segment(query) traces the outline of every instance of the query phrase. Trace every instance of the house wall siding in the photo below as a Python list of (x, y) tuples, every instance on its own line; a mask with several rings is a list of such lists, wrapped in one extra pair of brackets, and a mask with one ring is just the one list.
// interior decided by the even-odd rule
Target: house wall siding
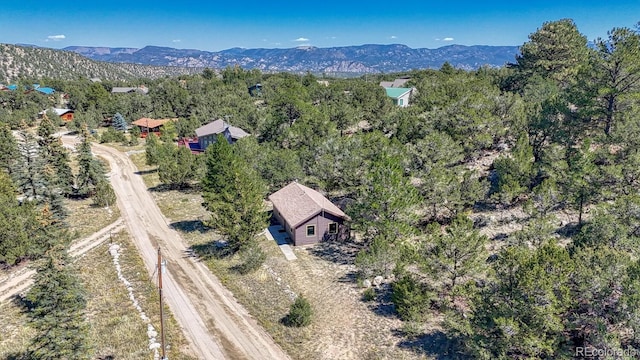
[[(343, 225), (343, 219), (326, 212), (322, 212), (306, 222), (300, 225), (295, 229), (293, 238), (295, 246), (313, 244), (329, 238), (328, 229), (329, 224), (334, 222), (338, 223), (339, 233), (341, 228)], [(306, 234), (306, 227), (309, 225), (315, 225), (316, 227), (315, 235), (309, 238)]]
[(279, 211), (274, 207), (273, 211), (273, 215), (275, 218), (282, 226), (285, 230), (289, 236), (291, 240), (295, 245), (295, 234), (293, 233), (291, 228), (287, 223), (282, 217)]

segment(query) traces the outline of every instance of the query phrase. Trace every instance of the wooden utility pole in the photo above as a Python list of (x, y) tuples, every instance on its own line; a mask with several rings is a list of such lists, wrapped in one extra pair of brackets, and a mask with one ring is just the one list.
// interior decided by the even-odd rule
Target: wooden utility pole
[(163, 264), (160, 247), (158, 247), (158, 284), (160, 304), (160, 322), (161, 344), (161, 350), (162, 360), (167, 360), (165, 349), (165, 341), (164, 324), (163, 305), (162, 280)]

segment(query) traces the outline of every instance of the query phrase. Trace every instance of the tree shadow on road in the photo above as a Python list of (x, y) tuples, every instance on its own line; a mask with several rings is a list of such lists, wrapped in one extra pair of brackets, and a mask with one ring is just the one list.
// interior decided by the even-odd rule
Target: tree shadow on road
[(192, 233), (194, 232), (205, 233), (211, 229), (204, 224), (203, 220), (184, 220), (182, 221), (178, 221), (170, 223), (170, 227), (178, 231), (186, 233)]
[(153, 168), (155, 169), (141, 170), (135, 171), (134, 174), (142, 176), (143, 175), (151, 174), (156, 173), (158, 172), (157, 168)]

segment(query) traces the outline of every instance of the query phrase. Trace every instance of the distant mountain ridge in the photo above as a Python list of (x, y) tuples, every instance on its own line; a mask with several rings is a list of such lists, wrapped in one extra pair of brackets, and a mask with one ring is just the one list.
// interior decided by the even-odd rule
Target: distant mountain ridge
[(500, 67), (514, 60), (519, 51), (518, 46), (499, 46), (477, 45), (471, 46), (451, 45), (433, 49), (422, 48), (414, 49), (402, 44), (381, 45), (365, 44), (366, 45), (322, 48), (310, 46), (304, 46), (293, 48), (257, 48), (253, 49), (235, 48), (214, 52), (191, 49), (178, 49), (169, 47), (147, 46), (139, 49), (78, 46), (67, 47), (63, 49), (74, 52), (95, 60), (116, 63), (128, 63), (148, 65), (202, 68), (206, 67), (217, 69), (238, 65), (244, 68), (254, 68), (269, 72), (279, 72), (352, 73), (383, 73), (407, 71), (412, 69), (439, 68), (446, 62), (457, 68), (472, 70), (483, 66)]
[[(30, 78), (34, 80), (46, 77), (58, 79), (75, 79), (79, 77), (92, 78), (100, 78), (104, 80), (123, 80), (142, 77), (151, 78), (197, 73), (203, 70), (197, 68), (152, 66), (140, 64), (120, 64), (94, 60), (74, 52), (46, 48), (25, 44), (20, 45), (0, 44), (0, 83), (9, 83), (23, 77)], [(122, 48), (116, 51), (108, 48), (91, 48), (91, 50), (85, 50), (93, 54), (120, 53), (125, 53), (137, 50), (133, 49)]]

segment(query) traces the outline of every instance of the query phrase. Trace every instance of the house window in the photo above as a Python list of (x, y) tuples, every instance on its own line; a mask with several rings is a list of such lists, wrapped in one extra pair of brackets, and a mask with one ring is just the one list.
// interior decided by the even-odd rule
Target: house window
[(306, 235), (307, 237), (311, 237), (315, 236), (315, 225), (308, 225), (306, 228)]
[(329, 223), (328, 228), (328, 233), (331, 234), (337, 234), (338, 232), (338, 224), (335, 222), (331, 223)]
[(398, 100), (398, 104), (399, 106), (403, 106), (403, 99), (401, 98), (399, 99)]

